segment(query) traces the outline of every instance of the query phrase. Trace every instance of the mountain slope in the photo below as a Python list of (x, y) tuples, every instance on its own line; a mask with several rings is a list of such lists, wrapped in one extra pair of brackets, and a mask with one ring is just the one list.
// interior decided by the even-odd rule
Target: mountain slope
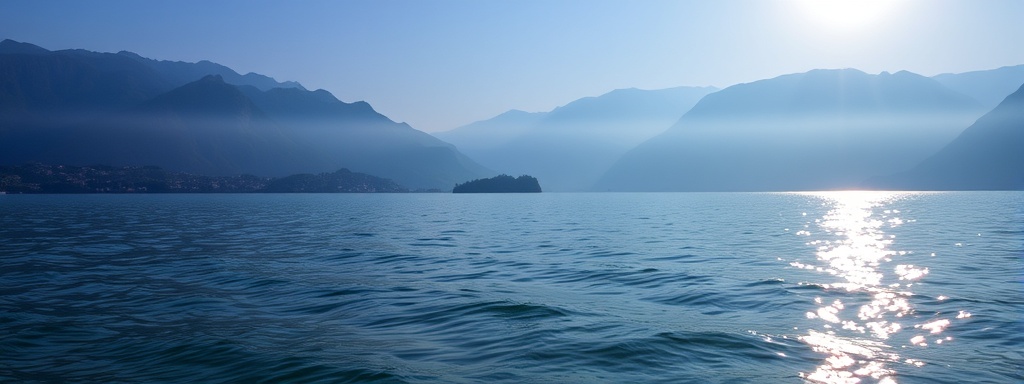
[(666, 132), (634, 148), (609, 170), (597, 185), (597, 190), (670, 191), (765, 191), (837, 189), (854, 187), (870, 176), (910, 167), (947, 143), (982, 112), (976, 101), (927, 78), (907, 72), (873, 75), (850, 69), (842, 70), (818, 70), (733, 86), (705, 97)]
[(709, 87), (680, 87), (660, 90), (621, 89), (596, 97), (582, 98), (544, 114), (530, 114), (509, 112), (489, 121), (476, 123), (438, 136), (450, 141), (485, 166), (512, 174), (531, 174), (541, 180), (549, 191), (574, 191), (587, 190), (618, 157), (637, 144), (665, 130), (702, 97), (716, 90)]
[(156, 165), (178, 171), (214, 176), (245, 174), (279, 176), (302, 172), (317, 163), (315, 155), (303, 150), (287, 137), (282, 127), (270, 119), (233, 85), (226, 84), (220, 76), (209, 76), (170, 91), (127, 111), (77, 127), (68, 135), (69, 141), (55, 147), (43, 156), (47, 162), (73, 164), (105, 164), (117, 166), (138, 165)]
[(324, 157), (327, 171), (343, 166), (356, 171), (392, 179), (409, 188), (449, 190), (457, 183), (493, 173), (461, 153), (453, 146), (403, 123), (396, 123), (378, 113), (366, 102), (345, 103), (338, 100), (327, 91), (319, 90), (311, 92), (292, 88), (279, 88), (264, 92), (251, 87), (242, 87), (243, 91), (274, 120), (290, 128), (288, 134), (290, 138)]
[(476, 122), (448, 131), (432, 133), (433, 135), (445, 141), (456, 145), (461, 151), (474, 158), (486, 157), (488, 153), (528, 132), (549, 113), (545, 112), (528, 112), (517, 110), (510, 110), (492, 118)]
[(875, 179), (868, 183), (869, 187), (910, 190), (1024, 190), (1024, 84), (991, 111), (980, 118), (944, 148), (909, 171), (894, 175)]
[(172, 87), (150, 68), (132, 60), (111, 55), (56, 54), (37, 47), (5, 40), (0, 45), (0, 110), (29, 114), (80, 113), (93, 113), (118, 109), (131, 106), (168, 90)]
[(68, 127), (137, 105), (169, 89), (168, 84), (149, 68), (132, 60), (109, 55), (86, 57), (79, 55), (56, 54), (33, 45), (5, 40), (0, 43), (0, 162), (9, 164), (32, 159), (40, 153), (51, 148), (55, 141), (66, 137)]

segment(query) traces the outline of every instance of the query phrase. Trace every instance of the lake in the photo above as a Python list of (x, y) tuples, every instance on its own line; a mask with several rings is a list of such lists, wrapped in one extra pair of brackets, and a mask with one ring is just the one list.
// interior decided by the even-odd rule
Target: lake
[(554, 382), (613, 383), (754, 382), (900, 383), (1021, 382), (1024, 370), (1024, 192), (825, 192), (817, 193), (571, 193), (469, 195), (433, 194), (154, 195), (1, 195), (0, 208), (0, 382), (371, 382), (392, 383)]

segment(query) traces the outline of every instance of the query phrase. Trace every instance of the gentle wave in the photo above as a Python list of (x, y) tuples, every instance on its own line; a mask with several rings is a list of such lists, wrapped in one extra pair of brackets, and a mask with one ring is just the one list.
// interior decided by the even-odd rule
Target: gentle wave
[[(828, 360), (836, 350), (876, 364), (880, 376), (850, 373), (866, 382), (888, 379), (898, 382), (1019, 381), (1022, 377), (1022, 270), (1021, 211), (1006, 213), (1006, 207), (1024, 207), (1022, 193), (908, 194), (862, 206), (856, 198), (824, 194), (546, 194), (530, 196), (374, 195), (290, 195), (0, 196), (0, 382), (801, 382), (847, 371)], [(879, 308), (876, 319), (901, 324), (881, 339), (857, 328), (875, 326), (866, 311), (885, 294), (907, 311)], [(855, 273), (878, 273), (878, 286), (854, 286), (849, 284)], [(866, 236), (830, 227), (840, 217)], [(877, 254), (880, 259), (858, 264), (843, 259)]]

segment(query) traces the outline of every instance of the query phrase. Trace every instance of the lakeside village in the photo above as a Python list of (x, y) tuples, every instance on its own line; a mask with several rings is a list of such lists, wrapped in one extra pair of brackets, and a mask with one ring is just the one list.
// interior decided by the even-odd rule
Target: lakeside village
[[(409, 190), (391, 180), (342, 169), (331, 173), (309, 174), (297, 174), (279, 178), (263, 177), (251, 175), (225, 176), (203, 176), (165, 170), (156, 166), (133, 167), (48, 165), (35, 163), (15, 166), (0, 166), (0, 194), (81, 194), (104, 193), (114, 194), (137, 193), (367, 193), (448, 192), (439, 190)], [(505, 193), (542, 192), (537, 178), (526, 175), (515, 177), (500, 175), (492, 178), (478, 179), (455, 185), (452, 193)]]
[(363, 193), (378, 192), (409, 192), (392, 181), (349, 171), (344, 169), (331, 173), (294, 175), (281, 178), (275, 178), (247, 175), (215, 177), (168, 171), (156, 166), (133, 167), (48, 165), (42, 164), (26, 164), (14, 166), (0, 166), (0, 193), (12, 194), (19, 193), (41, 194), (46, 193), (234, 193), (343, 192)]

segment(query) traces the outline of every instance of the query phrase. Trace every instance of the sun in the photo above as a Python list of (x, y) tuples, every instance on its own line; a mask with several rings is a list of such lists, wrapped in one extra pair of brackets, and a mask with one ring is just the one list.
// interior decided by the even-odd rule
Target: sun
[(889, 14), (899, 1), (895, 0), (800, 0), (796, 2), (805, 15), (812, 21), (826, 28), (842, 31), (854, 31), (863, 29)]

